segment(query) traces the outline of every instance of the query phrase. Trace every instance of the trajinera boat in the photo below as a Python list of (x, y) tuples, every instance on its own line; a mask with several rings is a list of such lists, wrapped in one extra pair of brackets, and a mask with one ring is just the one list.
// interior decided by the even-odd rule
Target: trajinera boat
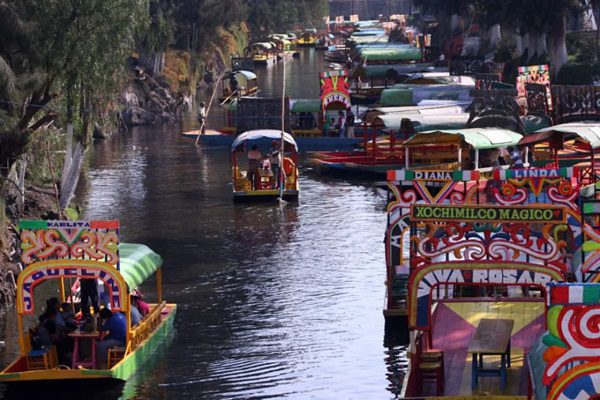
[[(145, 245), (119, 243), (119, 221), (98, 221), (22, 220), (19, 224), (23, 269), (17, 279), (17, 321), (20, 353), (16, 360), (0, 373), (0, 382), (13, 385), (50, 382), (63, 382), (67, 384), (77, 382), (124, 381), (133, 374), (138, 367), (142, 366), (172, 330), (176, 306), (162, 300), (162, 277), (161, 272), (162, 258)], [(33, 316), (37, 311), (36, 306), (42, 303), (36, 296), (36, 289), (40, 284), (51, 281), (57, 284), (62, 302), (73, 299), (73, 293), (67, 294), (66, 284), (78, 278), (99, 280), (103, 284), (107, 307), (114, 313), (122, 312), (126, 320), (126, 339), (123, 347), (109, 347), (107, 364), (102, 366), (96, 363), (95, 341), (101, 339), (100, 333), (96, 331), (88, 332), (79, 327), (67, 335), (74, 339), (72, 362), (67, 365), (59, 365), (56, 346), (33, 349), (30, 338)], [(156, 276), (156, 302), (149, 305), (149, 311), (136, 326), (132, 327), (130, 293), (152, 275)], [(91, 356), (79, 358), (79, 341), (91, 341)]]
[(403, 308), (410, 333), (409, 363), (400, 398), (505, 399), (594, 399), (600, 397), (600, 338), (598, 334), (600, 309), (600, 244), (597, 176), (574, 167), (559, 168), (495, 169), (486, 179), (482, 170), (394, 170), (388, 172), (388, 224), (385, 237), (387, 277), (386, 318), (397, 318)]
[[(297, 198), (299, 194), (298, 171), (298, 147), (293, 137), (288, 133), (276, 130), (264, 129), (245, 132), (237, 137), (231, 146), (233, 193), (235, 200), (250, 199), (260, 200), (282, 198), (288, 200)], [(259, 157), (252, 159), (248, 158), (248, 166), (244, 169), (240, 164), (240, 154), (245, 153), (246, 157), (250, 156), (250, 151), (260, 152)], [(283, 154), (278, 150), (282, 148), (282, 135), (283, 137)], [(282, 168), (277, 168), (278, 164)]]

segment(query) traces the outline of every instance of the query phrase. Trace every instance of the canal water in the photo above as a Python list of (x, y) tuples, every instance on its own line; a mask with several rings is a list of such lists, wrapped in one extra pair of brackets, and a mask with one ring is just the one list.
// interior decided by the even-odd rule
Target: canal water
[[(386, 193), (371, 182), (320, 176), (305, 163), (301, 168), (299, 202), (259, 204), (236, 204), (232, 201), (229, 153), (227, 149), (195, 147), (193, 141), (180, 135), (180, 125), (151, 128), (137, 128), (110, 141), (95, 144), (87, 178), (80, 183), (79, 198), (88, 219), (120, 219), (122, 241), (145, 243), (163, 256), (164, 298), (178, 304), (174, 334), (123, 388), (107, 393), (101, 398), (170, 399), (395, 399), (406, 364), (405, 346), (385, 334), (383, 314), (385, 270), (383, 238), (386, 221)], [(307, 48), (299, 60), (289, 60), (286, 69), (288, 94), (293, 97), (317, 97), (319, 92), (318, 72), (323, 68), (322, 54)], [(264, 96), (280, 94), (282, 65), (278, 64), (257, 71)], [(142, 289), (151, 298), (155, 289), (149, 284)]]

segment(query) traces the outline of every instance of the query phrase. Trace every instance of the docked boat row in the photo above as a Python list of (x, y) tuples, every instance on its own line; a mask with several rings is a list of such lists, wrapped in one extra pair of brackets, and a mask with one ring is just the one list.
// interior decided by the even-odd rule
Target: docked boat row
[[(404, 141), (405, 168), (387, 170), (388, 198), (388, 220), (385, 235), (386, 274), (386, 299), (384, 313), (388, 324), (409, 330), (409, 366), (403, 385), (402, 398), (477, 398), (550, 399), (597, 398), (600, 393), (600, 370), (597, 314), (600, 306), (600, 272), (598, 236), (600, 176), (596, 162), (600, 141), (599, 109), (589, 108), (553, 113), (553, 120), (559, 123), (527, 135), (507, 131), (477, 138), (473, 130), (421, 132)], [(505, 166), (493, 163), (503, 156), (497, 150), (511, 145)], [(578, 87), (579, 96), (585, 96), (586, 89)], [(469, 154), (466, 164), (460, 157)]]

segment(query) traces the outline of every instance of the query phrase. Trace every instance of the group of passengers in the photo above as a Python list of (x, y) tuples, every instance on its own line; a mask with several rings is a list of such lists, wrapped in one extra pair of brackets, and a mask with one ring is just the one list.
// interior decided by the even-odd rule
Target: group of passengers
[[(47, 350), (55, 345), (60, 364), (71, 366), (72, 352), (74, 343), (72, 337), (68, 334), (76, 331), (85, 332), (96, 332), (100, 325), (100, 339), (96, 344), (97, 368), (105, 368), (108, 351), (111, 347), (124, 347), (126, 343), (127, 321), (125, 315), (120, 312), (112, 312), (107, 296), (98, 293), (96, 279), (80, 279), (73, 287), (73, 293), (79, 292), (80, 302), (76, 303), (74, 294), (71, 302), (65, 302), (61, 304), (57, 297), (52, 297), (47, 300), (45, 310), (39, 317), (39, 323), (35, 328), (30, 330), (30, 342), (33, 350)], [(150, 311), (150, 307), (143, 299), (143, 295), (136, 289), (130, 293), (130, 314), (131, 326), (137, 326)]]
[(338, 117), (329, 119), (326, 117), (323, 124), (323, 136), (330, 136), (333, 134), (337, 133), (337, 136), (342, 137), (354, 138), (355, 117), (350, 107), (346, 112), (340, 110), (338, 113)]
[(279, 188), (280, 162), (280, 144), (278, 140), (273, 140), (270, 148), (266, 154), (262, 154), (257, 145), (253, 145), (247, 154), (248, 166), (247, 177), (250, 183), (252, 190), (260, 189), (263, 188), (260, 183), (263, 177), (268, 178), (269, 184), (269, 188)]

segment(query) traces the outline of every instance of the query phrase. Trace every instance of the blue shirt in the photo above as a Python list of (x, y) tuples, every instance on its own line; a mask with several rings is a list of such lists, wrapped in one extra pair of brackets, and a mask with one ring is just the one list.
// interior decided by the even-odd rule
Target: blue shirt
[(119, 312), (115, 312), (107, 322), (103, 324), (101, 330), (110, 332), (107, 338), (121, 341), (124, 344), (126, 340), (126, 324), (127, 326), (126, 318), (123, 314)]

